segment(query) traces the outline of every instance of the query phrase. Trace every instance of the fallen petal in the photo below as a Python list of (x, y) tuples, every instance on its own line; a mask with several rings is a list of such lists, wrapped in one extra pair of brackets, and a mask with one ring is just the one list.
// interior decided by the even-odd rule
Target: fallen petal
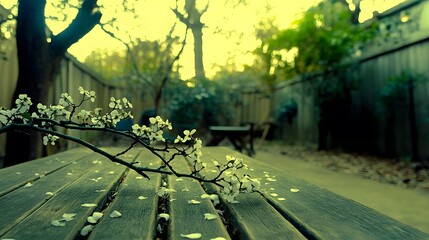
[(87, 219), (88, 222), (92, 224), (93, 224), (97, 223), (98, 220), (93, 217), (94, 216), (89, 216)]
[(94, 212), (93, 215), (94, 218), (99, 219), (104, 215), (103, 213), (99, 212)]
[(281, 197), (277, 199), (280, 201), (282, 201), (287, 200), (285, 198)]
[(61, 227), (65, 226), (65, 223), (63, 223), (58, 220), (53, 220), (52, 222), (51, 220), (51, 225), (57, 227)]
[(272, 193), (269, 195), (276, 197), (279, 195), (276, 193)]
[(23, 186), (25, 188), (31, 187), (34, 185), (30, 182), (26, 182), (28, 183)]
[(193, 234), (188, 234), (184, 235), (186, 234), (181, 234), (181, 238), (182, 237), (190, 239), (199, 239), (203, 236), (202, 235), (201, 233), (191, 233)]
[(165, 192), (168, 193), (176, 192), (176, 190), (172, 189), (165, 189)]
[(299, 192), (299, 189), (293, 188), (290, 189), (291, 192), (295, 193)]
[(94, 226), (92, 225), (88, 225), (84, 227), (83, 227), (80, 232), (82, 236), (86, 236), (87, 235), (93, 230)]
[(278, 181), (276, 179), (268, 177), (267, 179), (266, 177), (266, 181), (273, 182)]
[(74, 213), (65, 213), (62, 215), (63, 219), (63, 220), (68, 221), (74, 220), (72, 219), (77, 215)]
[(184, 180), (182, 178), (178, 178), (177, 177), (176, 182), (180, 182)]
[(212, 220), (217, 219), (217, 215), (209, 213), (205, 213), (204, 216), (205, 219), (208, 220)]
[(188, 203), (191, 204), (199, 204), (202, 202), (195, 200), (188, 200)]
[(158, 214), (158, 219), (163, 218), (167, 221), (168, 221), (170, 216), (168, 215), (170, 214), (164, 213), (160, 213), (162, 214)]
[(110, 214), (111, 219), (112, 218), (118, 218), (122, 216), (122, 215), (119, 211), (115, 210)]
[(143, 200), (147, 199), (147, 197), (141, 196), (138, 197), (139, 200)]
[(91, 203), (84, 203), (86, 204), (82, 204), (81, 206), (86, 207), (93, 207), (97, 206), (97, 204)]

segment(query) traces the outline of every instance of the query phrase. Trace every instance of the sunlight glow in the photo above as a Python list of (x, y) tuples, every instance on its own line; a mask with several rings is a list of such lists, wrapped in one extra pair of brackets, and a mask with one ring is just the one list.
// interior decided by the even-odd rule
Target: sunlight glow
[[(252, 52), (260, 44), (255, 35), (255, 28), (262, 19), (273, 18), (275, 23), (280, 29), (287, 28), (303, 11), (322, 0), (308, 0), (304, 1), (288, 0), (257, 0), (247, 1), (246, 5), (232, 6), (232, 3), (218, 0), (212, 0), (207, 11), (201, 19), (205, 26), (203, 30), (203, 53), (206, 75), (210, 78), (219, 70), (221, 66), (230, 65), (236, 66), (237, 70), (243, 69), (243, 65), (250, 65), (254, 58)], [(151, 40), (163, 40), (175, 22), (178, 22), (174, 33), (183, 40), (185, 27), (181, 22), (177, 21), (175, 15), (170, 8), (175, 6), (175, 0), (159, 1), (144, 0), (134, 1), (129, 1), (127, 6), (118, 5), (118, 1), (98, 0), (102, 5), (103, 21), (113, 17), (117, 17), (117, 29), (113, 29), (123, 41), (130, 41), (137, 38)], [(69, 52), (82, 62), (93, 50), (118, 49), (126, 50), (125, 45), (105, 34), (98, 25), (76, 44), (69, 48)], [(374, 11), (382, 12), (404, 1), (405, 0), (362, 0), (361, 7), (362, 11), (360, 21), (366, 20), (372, 17)], [(183, 78), (188, 79), (194, 76), (193, 36), (189, 31), (187, 44), (179, 62), (182, 67), (180, 71)], [(74, 18), (77, 10), (72, 8), (67, 10), (67, 16), (50, 5), (48, 0), (46, 15), (63, 16), (65, 21), (61, 22), (47, 21), (50, 28), (54, 34), (58, 33), (68, 26), (69, 22)], [(2, 0), (2, 5), (9, 9), (17, 0)], [(124, 13), (122, 7), (133, 9), (138, 17), (131, 13)], [(204, 8), (208, 0), (198, 1), (198, 8)], [(353, 0), (348, 0), (350, 9), (354, 8)], [(72, 0), (74, 4), (78, 0)], [(405, 15), (403, 21), (407, 20)]]

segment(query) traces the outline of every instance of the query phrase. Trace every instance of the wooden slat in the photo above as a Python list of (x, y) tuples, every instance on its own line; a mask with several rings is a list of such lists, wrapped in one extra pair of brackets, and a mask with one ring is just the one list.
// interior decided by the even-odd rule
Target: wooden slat
[(230, 215), (230, 219), (235, 226), (237, 226), (238, 232), (236, 233), (240, 239), (306, 239), (301, 233), (272, 207), (268, 204), (264, 198), (257, 194), (250, 194), (246, 195), (241, 195), (237, 197), (238, 203), (224, 203)]
[[(104, 212), (104, 216), (96, 226), (88, 239), (154, 239), (158, 197), (155, 193), (155, 189), (160, 185), (161, 174), (148, 173), (150, 180), (146, 179), (141, 179), (141, 176), (134, 171), (130, 170), (123, 182), (113, 201)], [(137, 158), (137, 162), (151, 162), (155, 163), (158, 161), (154, 155), (144, 149)], [(110, 218), (109, 215), (115, 210), (119, 211), (123, 215), (119, 218)], [(148, 198), (142, 200), (138, 199), (140, 195)]]
[[(74, 239), (86, 222), (87, 217), (94, 211), (100, 210), (106, 202), (109, 195), (123, 175), (125, 168), (112, 163), (104, 158), (101, 159), (96, 170), (87, 172), (56, 195), (51, 198), (43, 205), (5, 234), (2, 238), (27, 239)], [(51, 225), (51, 220), (61, 219), (64, 213), (76, 213), (75, 218), (64, 227), (55, 227)], [(94, 203), (98, 206), (88, 208), (81, 205), (87, 203)], [(99, 190), (107, 190), (102, 192)], [(55, 179), (50, 180), (55, 181)]]
[[(236, 233), (240, 239), (305, 239), (305, 237), (272, 206), (268, 204), (265, 198), (259, 194), (255, 193), (244, 195), (240, 195), (236, 198), (240, 203), (230, 203), (224, 202), (224, 206), (230, 215), (230, 220), (238, 230)], [(205, 160), (209, 165), (211, 161), (210, 157), (214, 158), (219, 162), (225, 162), (225, 156), (227, 153), (236, 152), (226, 148), (213, 147), (215, 148), (206, 148), (207, 149), (213, 149), (213, 150), (205, 150)], [(211, 191), (215, 191), (219, 195), (219, 189), (213, 185), (209, 185)], [(216, 153), (212, 153), (214, 149), (216, 148)]]
[(34, 181), (41, 177), (49, 174), (59, 169), (68, 165), (77, 160), (90, 153), (90, 151), (82, 148), (78, 148), (56, 154), (43, 158), (31, 161), (13, 166), (7, 168), (1, 169), (0, 180), (0, 197), (7, 193), (22, 186), (31, 181)]
[[(218, 237), (222, 237), (226, 239), (230, 239), (228, 232), (212, 203), (210, 199), (201, 199), (201, 195), (206, 193), (199, 182), (188, 178), (178, 178), (174, 176), (169, 176), (169, 188), (175, 189), (177, 191), (170, 194), (171, 200), (169, 208), (170, 210), (169, 239), (182, 239), (181, 234), (201, 233), (203, 239), (212, 239)], [(174, 169), (182, 173), (191, 173), (184, 158), (173, 160)], [(204, 213), (209, 213), (218, 215), (218, 218), (213, 220), (204, 220)], [(189, 204), (189, 200), (195, 200), (201, 202), (198, 204)]]
[(76, 161), (76, 164), (71, 164), (56, 171), (44, 177), (37, 179), (33, 182), (31, 187), (22, 187), (11, 192), (1, 197), (0, 198), (0, 211), (3, 217), (0, 220), (0, 236), (11, 229), (15, 225), (24, 219), (48, 200), (50, 196), (45, 194), (49, 192), (57, 194), (74, 181), (87, 172), (99, 167), (91, 161), (100, 157), (95, 154), (93, 154)]
[[(269, 166), (269, 165), (232, 151), (226, 148), (218, 147), (207, 149), (207, 154), (216, 159), (221, 158), (226, 154), (231, 154), (242, 157), (249, 166), (254, 169), (251, 176), (261, 178), (266, 190), (261, 190), (265, 198), (273, 204), (279, 212), (288, 219), (309, 238), (328, 239), (429, 239), (428, 235), (416, 229), (401, 223), (381, 213), (355, 202), (316, 186), (303, 180), (289, 176), (282, 172)], [(266, 181), (264, 172), (268, 172), (271, 177), (275, 176), (276, 182)], [(289, 190), (296, 187), (300, 192), (294, 193)], [(281, 201), (277, 198), (284, 198), (287, 200)], [(272, 196), (273, 193), (278, 194), (278, 196)]]

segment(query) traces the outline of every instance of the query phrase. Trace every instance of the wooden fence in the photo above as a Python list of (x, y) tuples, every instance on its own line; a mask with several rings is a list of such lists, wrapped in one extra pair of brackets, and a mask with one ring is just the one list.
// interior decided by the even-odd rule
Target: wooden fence
[[(406, 107), (399, 106), (388, 114), (381, 109), (381, 92), (391, 77), (399, 75), (404, 72), (410, 72), (424, 75), (429, 80), (429, 29), (412, 34), (400, 43), (393, 43), (381, 45), (368, 49), (358, 61), (357, 78), (359, 83), (357, 89), (352, 92), (352, 103), (351, 112), (352, 120), (349, 124), (349, 136), (351, 146), (346, 143), (338, 147), (351, 148), (357, 151), (362, 151), (405, 159), (411, 158), (410, 125), (408, 111)], [(298, 114), (292, 123), (280, 123), (281, 138), (294, 142), (305, 143), (317, 143), (318, 135), (317, 125), (318, 117), (318, 111), (314, 102), (309, 80), (301, 82), (299, 78), (282, 83), (275, 95), (275, 106), (288, 99), (293, 99), (298, 104)], [(429, 134), (429, 81), (416, 85), (415, 89), (414, 98), (416, 105), (416, 113), (420, 159), (429, 159)], [(331, 143), (336, 139), (330, 139)]]

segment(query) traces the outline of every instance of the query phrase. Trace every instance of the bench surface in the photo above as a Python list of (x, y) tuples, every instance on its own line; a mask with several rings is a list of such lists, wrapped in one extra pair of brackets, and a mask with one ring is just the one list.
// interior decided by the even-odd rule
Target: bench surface
[[(182, 236), (194, 233), (202, 233), (201, 239), (392, 239), (429, 239), (428, 235), (407, 225), (401, 223), (369, 208), (286, 174), (263, 163), (224, 147), (206, 147), (204, 157), (209, 164), (213, 158), (220, 162), (224, 161), (226, 153), (242, 157), (248, 166), (252, 177), (260, 178), (262, 186), (260, 193), (244, 194), (239, 196), (236, 203), (228, 203), (221, 201), (216, 205), (203, 194), (218, 194), (219, 189), (212, 184), (201, 184), (190, 179), (149, 174), (151, 180), (143, 179), (140, 175), (83, 148), (74, 149), (50, 156), (0, 170), (0, 239), (81, 239), (81, 228), (91, 224), (93, 228), (87, 239), (154, 239), (158, 237), (166, 239), (186, 239)], [(160, 161), (145, 149), (137, 148), (124, 155), (127, 160), (150, 164)], [(167, 199), (160, 200), (154, 191), (161, 186), (166, 186), (175, 190)], [(87, 218), (95, 212), (104, 212), (103, 217), (96, 223), (89, 223)], [(63, 226), (53, 226), (52, 221), (62, 219), (66, 213), (76, 214), (68, 221), (62, 220)], [(176, 162), (174, 166), (182, 172), (190, 171), (185, 162)], [(121, 212), (121, 216), (115, 219), (109, 216), (114, 211)], [(120, 152), (120, 149), (108, 148), (108, 152)], [(217, 217), (208, 221), (205, 214)], [(167, 213), (169, 219), (165, 219), (161, 213)]]

